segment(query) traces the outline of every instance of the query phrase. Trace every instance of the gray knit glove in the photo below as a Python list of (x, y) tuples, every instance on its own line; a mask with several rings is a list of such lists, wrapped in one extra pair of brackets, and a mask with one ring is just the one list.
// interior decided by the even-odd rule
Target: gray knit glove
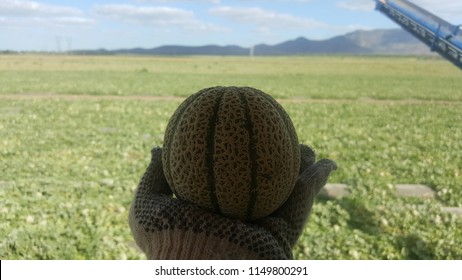
[(302, 233), (313, 204), (314, 198), (319, 191), (326, 183), (331, 172), (337, 168), (335, 162), (324, 158), (315, 163), (315, 154), (311, 148), (301, 144), (301, 161), (300, 174), (293, 191), (288, 199), (278, 210), (266, 217), (252, 222), (244, 222), (236, 219), (232, 219), (213, 213), (187, 202), (174, 198), (169, 186), (163, 174), (162, 161), (162, 148), (153, 148), (151, 162), (138, 187), (129, 214), (129, 221), (131, 229), (137, 244), (150, 259), (293, 259), (292, 249)]

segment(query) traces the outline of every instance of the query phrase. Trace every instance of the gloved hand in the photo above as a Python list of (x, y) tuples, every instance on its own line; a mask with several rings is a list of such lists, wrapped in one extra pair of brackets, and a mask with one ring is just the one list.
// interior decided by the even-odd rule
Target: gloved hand
[(299, 177), (289, 198), (280, 208), (268, 216), (252, 222), (244, 222), (236, 219), (232, 219), (207, 211), (192, 204), (175, 198), (163, 174), (162, 161), (162, 148), (153, 148), (151, 162), (140, 182), (130, 209), (129, 218), (130, 227), (137, 244), (150, 259), (293, 259), (292, 249), (302, 233), (313, 204), (314, 198), (319, 191), (326, 183), (331, 172), (337, 168), (335, 162), (324, 158), (315, 163), (315, 154), (312, 149), (304, 145), (300, 145), (301, 153), (301, 161)]

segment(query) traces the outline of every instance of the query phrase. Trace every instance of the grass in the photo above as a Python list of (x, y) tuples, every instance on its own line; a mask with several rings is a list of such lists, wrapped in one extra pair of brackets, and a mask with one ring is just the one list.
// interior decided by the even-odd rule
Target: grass
[(63, 56), (0, 56), (0, 94), (35, 93), (111, 95), (134, 95), (179, 96), (185, 97), (203, 88), (215, 85), (249, 85), (270, 93), (276, 98), (295, 98), (300, 97), (338, 99), (356, 99), (365, 97), (379, 99), (413, 99), (462, 101), (462, 97), (459, 90), (462, 86), (461, 73), (450, 64), (441, 60), (427, 60), (415, 58), (325, 57), (258, 57), (254, 59), (230, 57), (97, 57)]
[[(243, 84), (258, 87), (275, 96), (289, 99), (281, 102), (292, 118), (301, 141), (314, 147), (319, 156), (333, 158), (340, 167), (329, 181), (346, 183), (351, 187), (352, 195), (338, 200), (317, 200), (305, 231), (294, 251), (297, 259), (462, 259), (462, 218), (441, 212), (441, 206), (462, 207), (461, 175), (462, 151), (461, 75), (454, 67), (441, 61), (410, 58), (317, 57), (289, 58), (198, 58), (5, 56), (0, 59), (1, 94), (9, 96), (0, 100), (0, 259), (138, 259), (144, 257), (134, 247), (127, 221), (128, 210), (134, 190), (149, 161), (149, 151), (153, 146), (162, 145), (163, 134), (169, 118), (181, 101), (175, 100), (108, 100), (20, 99), (10, 95), (40, 93), (88, 95), (164, 95), (185, 96), (202, 87), (218, 84)], [(437, 200), (426, 200), (394, 197), (391, 186), (398, 183), (421, 183), (431, 186), (437, 193)], [(297, 102), (301, 98), (324, 98), (316, 102)], [(166, 78), (167, 84), (155, 83), (159, 77)], [(427, 85), (425, 95), (415, 89), (425, 88), (421, 84)], [(392, 80), (395, 87), (384, 86)], [(377, 103), (374, 99), (387, 99)]]

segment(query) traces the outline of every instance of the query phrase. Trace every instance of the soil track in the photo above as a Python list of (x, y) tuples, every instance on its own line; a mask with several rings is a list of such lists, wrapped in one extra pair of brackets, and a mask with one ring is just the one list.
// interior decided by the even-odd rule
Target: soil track
[[(120, 101), (129, 100), (152, 101), (176, 101), (180, 102), (184, 100), (184, 97), (168, 96), (158, 96), (136, 95), (125, 96), (105, 95), (70, 95), (58, 94), (36, 93), (32, 93), (30, 94), (0, 94), (0, 99), (32, 100), (45, 100), (52, 99), (72, 101), (87, 100), (92, 100), (96, 101), (103, 100), (111, 100)], [(454, 100), (455, 101), (447, 100), (429, 100), (407, 99), (396, 100), (386, 99), (361, 98), (357, 99), (321, 99), (298, 97), (277, 99), (278, 102), (285, 103), (309, 103), (332, 104), (347, 104), (360, 103), (367, 104), (390, 105), (423, 105), (427, 104), (446, 105), (462, 105), (462, 101)]]

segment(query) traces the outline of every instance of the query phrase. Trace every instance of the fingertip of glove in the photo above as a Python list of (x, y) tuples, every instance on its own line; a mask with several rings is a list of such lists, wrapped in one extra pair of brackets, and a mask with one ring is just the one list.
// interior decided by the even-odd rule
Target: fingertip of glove
[(301, 174), (303, 171), (313, 164), (314, 164), (316, 157), (314, 150), (310, 147), (304, 144), (300, 144), (300, 152), (301, 156), (300, 169), (299, 173)]
[(315, 186), (316, 189), (319, 189), (323, 187), (327, 181), (329, 176), (330, 176), (331, 172), (337, 169), (337, 164), (333, 160), (327, 159), (321, 159), (312, 165), (308, 168), (300, 175), (299, 179), (302, 184), (306, 186), (306, 185)]
[(334, 171), (338, 169), (338, 166), (336, 162), (332, 160), (328, 159), (320, 159), (316, 164), (320, 166), (324, 167), (331, 171)]
[(151, 154), (153, 157), (157, 155), (162, 155), (162, 148), (160, 147), (155, 147), (151, 150)]

